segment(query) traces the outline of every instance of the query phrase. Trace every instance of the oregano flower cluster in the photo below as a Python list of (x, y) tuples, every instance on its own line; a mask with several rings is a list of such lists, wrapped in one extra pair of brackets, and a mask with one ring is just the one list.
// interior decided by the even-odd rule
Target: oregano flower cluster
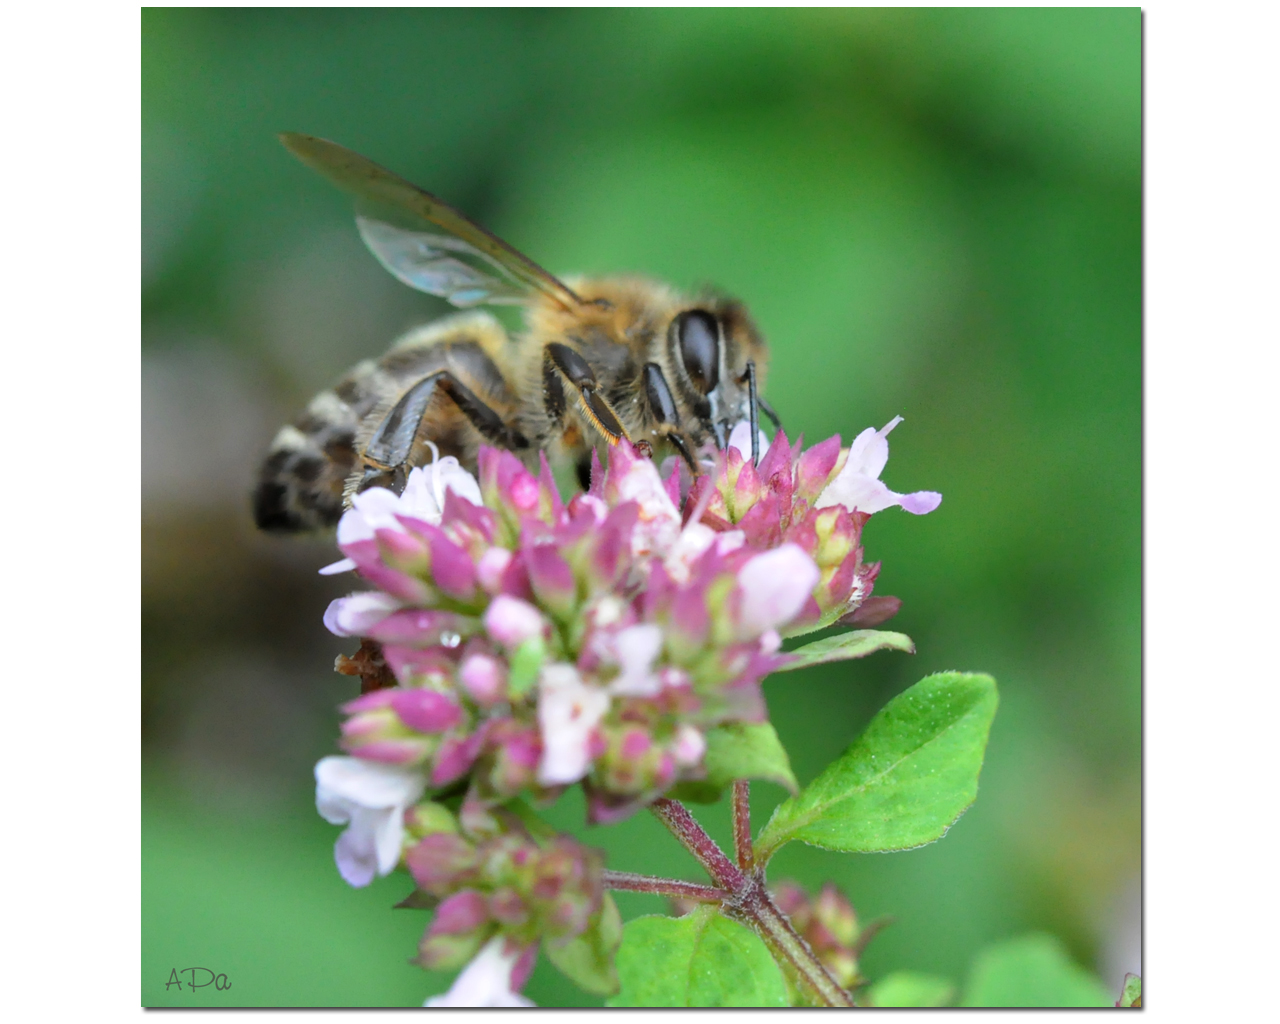
[[(354, 886), (403, 867), (416, 883), (409, 905), (435, 908), (418, 953), (427, 968), (465, 968), (442, 1005), (526, 1005), (519, 991), (540, 949), (584, 988), (609, 994), (620, 984), (613, 964), (622, 929), (605, 888), (636, 888), (605, 869), (602, 854), (543, 826), (530, 806), (554, 801), (569, 786), (582, 786), (590, 822), (611, 824), (651, 804), (659, 813), (682, 786), (745, 784), (766, 740), (776, 746), (760, 684), (769, 673), (807, 662), (805, 652), (783, 653), (783, 638), (834, 625), (873, 627), (897, 612), (897, 599), (871, 596), (880, 565), (863, 561), (862, 530), (872, 514), (895, 505), (920, 515), (939, 506), (937, 493), (896, 494), (880, 481), (895, 420), (881, 430), (866, 430), (845, 448), (836, 436), (806, 450), (779, 432), (755, 466), (746, 424), (734, 430), (728, 448), (691, 481), (676, 464), (666, 473), (625, 441), (610, 450), (607, 468), (595, 461), (589, 490), (563, 500), (543, 454), (538, 475), (507, 451), (481, 448), (475, 477), (449, 457), (411, 471), (401, 494), (377, 488), (355, 495), (337, 530), (342, 559), (322, 572), (354, 571), (372, 587), (333, 601), (324, 622), (337, 635), (359, 638), (381, 668), (345, 706), (339, 746), (345, 753), (317, 764), (317, 805), (327, 820), (348, 826), (334, 848), (340, 874)], [(846, 988), (856, 977), (844, 925), (824, 909), (835, 898), (824, 894), (811, 917), (835, 937), (823, 955)], [(833, 657), (854, 657), (877, 646), (862, 644)]]

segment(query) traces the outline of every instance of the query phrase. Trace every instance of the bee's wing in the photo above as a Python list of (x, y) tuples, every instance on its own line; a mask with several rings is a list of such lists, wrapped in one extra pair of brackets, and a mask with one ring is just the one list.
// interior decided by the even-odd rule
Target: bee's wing
[[(458, 306), (523, 301), (531, 288), (543, 292), (569, 308), (580, 304), (580, 297), (546, 270), (436, 197), (347, 148), (317, 137), (283, 132), (280, 140), (296, 157), (357, 198), (362, 214), (356, 218), (363, 238), (382, 264), (406, 285), (443, 297)], [(428, 223), (444, 230), (447, 236), (420, 230)], [(411, 228), (395, 223), (407, 221), (415, 225)], [(494, 276), (489, 272), (496, 269), (501, 276)]]
[[(404, 283), (418, 290), (446, 298), (453, 305), (464, 308), (482, 304), (518, 304), (527, 300), (529, 289), (518, 281), (502, 264), (463, 241), (442, 234), (408, 230), (378, 219), (357, 215), (356, 221), (364, 242), (385, 268)], [(465, 260), (483, 260), (499, 271), (501, 276), (490, 275)]]

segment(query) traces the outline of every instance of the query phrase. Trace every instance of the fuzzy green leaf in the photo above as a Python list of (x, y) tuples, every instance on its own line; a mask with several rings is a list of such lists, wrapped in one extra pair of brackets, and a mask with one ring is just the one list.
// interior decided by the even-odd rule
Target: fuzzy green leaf
[(799, 791), (799, 786), (790, 766), (788, 756), (771, 724), (729, 723), (713, 728), (706, 733), (707, 749), (704, 759), (706, 774), (705, 779), (683, 782), (668, 794), (674, 799), (705, 803), (715, 802), (726, 788), (736, 779), (761, 779), (779, 784), (794, 794)]
[(549, 941), (543, 947), (551, 963), (584, 990), (601, 995), (611, 995), (619, 992), (619, 980), (614, 959), (622, 939), (623, 928), (619, 912), (611, 895), (605, 893), (601, 907), (582, 934), (561, 946)]
[(1115, 1003), (1117, 1007), (1129, 1008), (1133, 1007), (1141, 1008), (1142, 1004), (1141, 987), (1141, 979), (1138, 975), (1131, 973), (1126, 973), (1123, 984), (1123, 988), (1120, 999)]
[(758, 858), (763, 862), (782, 844), (797, 839), (818, 847), (849, 852), (883, 852), (913, 848), (939, 839), (976, 798), (978, 777), (998, 699), (994, 680), (989, 675), (948, 672), (931, 675), (891, 700), (874, 718), (862, 736), (797, 796), (783, 803), (768, 822), (757, 843)]
[(938, 1007), (948, 1005), (955, 995), (955, 988), (947, 979), (911, 971), (899, 971), (890, 974), (873, 984), (866, 994), (866, 1005), (874, 1007)]
[(784, 977), (761, 939), (744, 926), (719, 915), (715, 908), (706, 906), (678, 919), (650, 915), (627, 922), (616, 962), (622, 990), (606, 1004), (613, 1007), (780, 1007), (789, 1005)]
[(1047, 934), (1032, 934), (1009, 941), (984, 951), (975, 960), (961, 1005), (968, 1007), (1112, 1007), (1114, 1003), (1099, 980), (1070, 959), (1059, 940)]
[(791, 661), (774, 671), (781, 672), (793, 671), (824, 663), (860, 658), (882, 649), (890, 649), (914, 654), (915, 650), (913, 641), (905, 634), (887, 631), (871, 630), (855, 630), (824, 638), (787, 653), (799, 660)]

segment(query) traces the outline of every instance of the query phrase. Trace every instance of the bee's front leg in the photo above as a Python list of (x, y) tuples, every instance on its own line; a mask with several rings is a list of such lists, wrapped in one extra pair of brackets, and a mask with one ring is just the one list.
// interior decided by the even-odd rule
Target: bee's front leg
[(565, 409), (565, 395), (559, 379), (560, 375), (578, 391), (583, 415), (612, 446), (622, 439), (631, 440), (611, 406), (600, 392), (598, 380), (587, 361), (575, 350), (564, 344), (553, 342), (546, 345), (543, 351), (544, 397), (547, 413), (555, 423), (561, 423)]

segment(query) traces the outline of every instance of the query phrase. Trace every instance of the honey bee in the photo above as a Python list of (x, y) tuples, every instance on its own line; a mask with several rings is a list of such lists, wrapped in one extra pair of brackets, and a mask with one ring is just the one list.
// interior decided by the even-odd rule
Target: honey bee
[[(765, 342), (741, 302), (717, 295), (685, 296), (665, 284), (636, 277), (558, 279), (444, 202), (351, 150), (319, 138), (287, 132), (280, 137), (291, 153), (357, 199), (357, 228), (372, 253), (399, 281), (467, 310), (407, 332), (380, 359), (361, 362), (278, 432), (264, 461), (253, 499), (255, 520), (263, 530), (293, 532), (333, 526), (356, 493), (377, 485), (401, 491), (409, 471), (439, 455), (452, 455), (473, 471), (481, 443), (508, 449), (533, 466), (542, 450), (553, 460), (569, 460), (585, 488), (593, 451), (626, 439), (654, 458), (677, 455), (695, 476), (712, 448), (724, 450), (733, 425), (750, 422), (753, 460), (759, 461), (759, 411), (778, 425), (777, 415), (760, 396), (767, 352)], [(525, 306), (525, 330), (513, 339), (493, 315), (469, 308), (484, 304), (519, 304)]]

